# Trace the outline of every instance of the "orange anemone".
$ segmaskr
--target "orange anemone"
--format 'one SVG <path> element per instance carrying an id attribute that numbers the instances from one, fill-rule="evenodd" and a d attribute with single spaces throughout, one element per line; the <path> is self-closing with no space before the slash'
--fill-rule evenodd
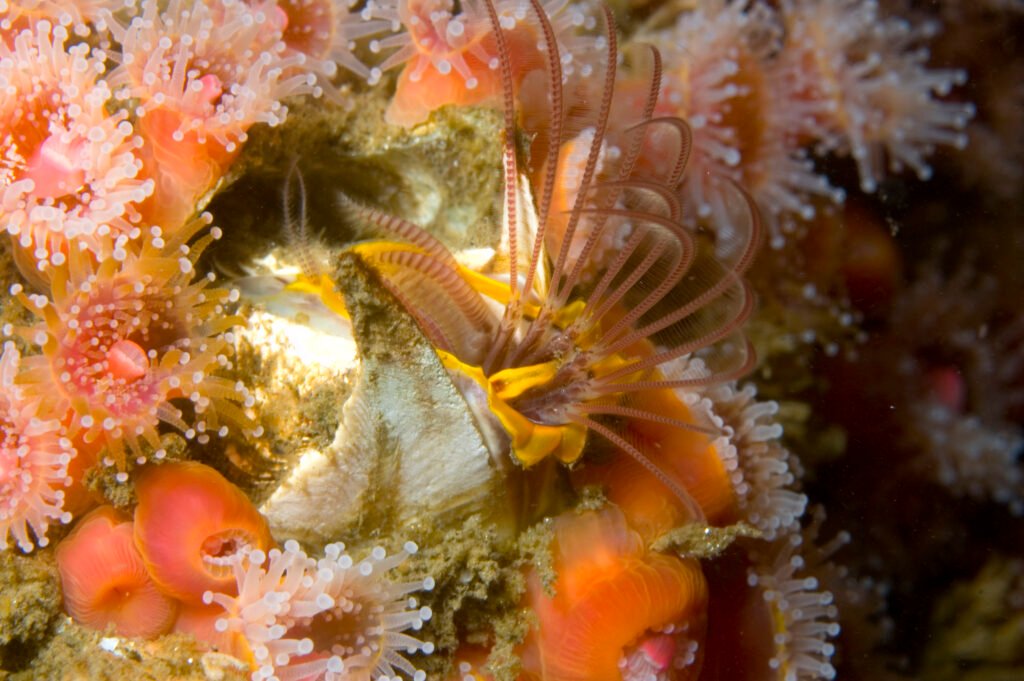
<path id="1" fill-rule="evenodd" d="M 175 617 L 175 602 L 159 591 L 147 572 L 146 567 L 133 542 L 133 524 L 110 506 L 103 506 L 84 518 L 70 535 L 59 544 L 56 550 L 56 559 L 61 578 L 65 608 L 72 618 L 84 625 L 101 631 L 112 625 L 118 636 L 151 638 L 168 631 Z"/>
<path id="2" fill-rule="evenodd" d="M 218 604 L 206 605 L 181 604 L 173 629 L 174 632 L 187 634 L 191 636 L 205 648 L 229 654 L 250 663 L 252 662 L 251 652 L 243 637 L 236 632 L 216 630 L 216 621 L 224 616 L 224 608 Z"/>
<path id="3" fill-rule="evenodd" d="M 765 550 L 731 550 L 709 567 L 708 576 L 714 606 L 709 617 L 705 660 L 702 681 L 756 681 L 794 679 L 835 679 L 836 671 L 830 662 L 836 649 L 831 641 L 840 632 L 832 593 L 823 589 L 814 574 L 822 571 L 823 549 L 803 546 L 803 538 L 798 532 L 781 538 Z M 809 553 L 807 561 L 800 553 Z"/>
<path id="4" fill-rule="evenodd" d="M 187 222 L 201 196 L 214 186 L 237 155 L 237 150 L 229 152 L 216 142 L 200 139 L 198 132 L 179 133 L 180 129 L 188 123 L 188 115 L 167 107 L 159 107 L 147 112 L 139 121 L 139 131 L 146 144 L 139 153 L 144 159 L 144 165 L 155 183 L 155 191 L 144 204 L 143 212 L 149 223 L 168 226 L 172 229 Z"/>
<path id="5" fill-rule="evenodd" d="M 175 462 L 144 469 L 136 483 L 139 502 L 135 512 L 135 541 L 155 582 L 170 594 L 187 603 L 200 604 L 205 591 L 236 593 L 236 585 L 232 567 L 234 562 L 252 550 L 268 550 L 274 544 L 266 522 L 243 492 L 210 467 L 192 462 Z"/>
<path id="6" fill-rule="evenodd" d="M 551 681 L 619 681 L 624 678 L 695 679 L 701 665 L 698 652 L 703 641 L 708 590 L 698 562 L 647 551 L 639 535 L 628 527 L 621 512 L 611 507 L 598 512 L 568 513 L 555 521 L 555 567 L 557 574 L 553 596 L 547 595 L 536 572 L 530 576 L 528 598 L 539 624 L 525 640 L 522 665 L 527 678 Z"/>
<path id="7" fill-rule="evenodd" d="M 724 440 L 712 434 L 713 422 L 695 394 L 689 401 L 674 390 L 662 389 L 638 393 L 631 405 L 682 424 L 691 424 L 694 429 L 688 430 L 668 422 L 634 420 L 626 426 L 629 441 L 651 455 L 658 465 L 659 474 L 686 491 L 704 514 L 704 519 L 694 517 L 691 511 L 660 478 L 634 458 L 618 449 L 607 462 L 592 462 L 572 472 L 575 486 L 598 485 L 603 486 L 606 497 L 620 508 L 630 525 L 648 542 L 687 522 L 699 521 L 723 526 L 737 520 L 737 499 L 727 459 L 720 450 Z"/>
<path id="8" fill-rule="evenodd" d="M 453 14 L 454 3 L 447 0 L 411 0 L 395 2 L 392 8 L 386 2 L 370 8 L 381 19 L 399 22 L 405 26 L 406 32 L 371 43 L 371 50 L 402 46 L 379 66 L 382 72 L 407 61 L 398 79 L 394 96 L 384 114 L 388 124 L 410 127 L 423 123 L 432 112 L 446 105 L 471 106 L 497 104 L 502 90 L 501 71 L 498 67 L 497 40 L 486 12 L 474 3 L 462 3 L 460 13 Z M 539 38 L 527 22 L 519 22 L 504 34 L 508 51 L 512 56 L 512 77 L 518 82 L 541 58 L 537 46 Z"/>
<path id="9" fill-rule="evenodd" d="M 694 426 L 695 430 L 688 430 L 671 424 L 654 421 L 632 421 L 628 427 L 629 432 L 650 451 L 658 451 L 657 460 L 662 472 L 687 490 L 700 507 L 710 524 L 727 524 L 736 520 L 736 497 L 727 463 L 719 450 L 720 442 L 716 437 L 695 428 L 713 428 L 708 415 L 700 416 L 696 405 L 688 405 L 680 394 L 670 388 L 640 393 L 634 400 L 634 405 L 660 415 Z"/>
<path id="10" fill-rule="evenodd" d="M 473 54 L 465 54 L 465 64 L 477 80 L 473 88 L 468 88 L 462 75 L 454 71 L 443 74 L 434 69 L 426 69 L 419 73 L 405 69 L 399 77 L 395 94 L 388 107 L 385 118 L 389 124 L 411 127 L 424 121 L 431 112 L 446 105 L 469 106 L 489 102 L 497 98 L 501 90 L 498 71 L 490 69 Z"/>

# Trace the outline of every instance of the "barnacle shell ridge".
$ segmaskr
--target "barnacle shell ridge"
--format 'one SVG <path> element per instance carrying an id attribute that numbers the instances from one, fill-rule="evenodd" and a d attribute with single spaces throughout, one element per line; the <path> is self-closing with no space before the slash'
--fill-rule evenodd
<path id="1" fill-rule="evenodd" d="M 392 528 L 455 523 L 473 513 L 488 513 L 499 526 L 508 524 L 502 517 L 509 505 L 503 503 L 505 471 L 488 449 L 460 392 L 453 386 L 431 345 L 421 335 L 412 320 L 375 280 L 375 275 L 355 255 L 344 256 L 338 278 L 353 318 L 353 332 L 362 358 L 358 375 L 333 444 L 321 451 L 308 451 L 261 508 L 275 534 L 320 544 L 362 527 Z M 330 509 L 317 514 L 309 509 Z"/>

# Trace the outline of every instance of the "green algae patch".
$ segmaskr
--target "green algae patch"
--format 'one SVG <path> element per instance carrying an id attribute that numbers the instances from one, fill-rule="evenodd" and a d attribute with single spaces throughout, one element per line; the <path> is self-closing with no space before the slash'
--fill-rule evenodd
<path id="1" fill-rule="evenodd" d="M 472 516 L 457 529 L 440 529 L 417 538 L 422 549 L 415 559 L 425 572 L 435 578 L 435 587 L 431 593 L 419 594 L 432 608 L 434 614 L 423 630 L 422 639 L 434 641 L 437 653 L 418 662 L 433 678 L 440 678 L 449 671 L 451 657 L 462 640 L 484 646 L 491 645 L 502 638 L 505 631 L 497 626 L 508 619 L 508 613 L 517 609 L 525 589 L 521 571 L 513 559 L 515 547 L 501 532 L 478 516 Z"/>
<path id="2" fill-rule="evenodd" d="M 61 608 L 61 594 L 58 574 L 51 549 L 24 555 L 8 550 L 0 553 L 0 620 L 0 669 L 10 671 L 18 668 L 34 655 L 38 647 L 46 638 L 60 616 Z"/>
<path id="3" fill-rule="evenodd" d="M 432 575 L 436 581 L 434 591 L 421 596 L 433 608 L 434 616 L 425 627 L 421 639 L 434 641 L 437 651 L 434 656 L 416 662 L 430 674 L 429 678 L 444 678 L 450 673 L 452 657 L 462 643 L 490 650 L 485 670 L 498 681 L 515 681 L 520 671 L 519 649 L 530 629 L 536 626 L 536 617 L 524 604 L 527 571 L 533 567 L 547 587 L 552 587 L 556 578 L 551 546 L 553 540 L 552 523 L 546 520 L 525 531 L 514 541 L 509 541 L 506 534 L 479 516 L 473 516 L 457 529 L 437 528 L 423 537 L 415 571 Z"/>
<path id="4" fill-rule="evenodd" d="M 475 640 L 471 634 L 464 638 L 469 643 L 491 646 L 485 669 L 497 681 L 515 681 L 519 676 L 521 666 L 520 647 L 530 630 L 538 626 L 536 614 L 522 603 L 526 590 L 526 574 L 530 568 L 535 570 L 545 593 L 552 597 L 555 592 L 554 585 L 557 579 L 553 553 L 554 531 L 552 519 L 545 519 L 527 529 L 518 536 L 516 543 L 516 555 L 512 561 L 509 585 L 514 586 L 515 598 L 508 603 L 506 608 L 490 621 L 489 627 L 494 637 L 487 640 Z"/>
<path id="5" fill-rule="evenodd" d="M 516 681 L 519 677 L 521 662 L 518 647 L 525 639 L 530 629 L 537 626 L 536 616 L 532 611 L 523 608 L 513 613 L 507 613 L 495 622 L 495 643 L 487 660 L 486 668 L 492 675 L 496 681 Z"/>
<path id="6" fill-rule="evenodd" d="M 251 676 L 248 667 L 240 661 L 222 654 L 204 652 L 190 636 L 175 634 L 148 641 L 111 636 L 78 625 L 69 619 L 65 619 L 54 636 L 41 651 L 30 667 L 11 675 L 8 681 L 31 681 L 46 679 L 55 681 L 87 679 L 91 681 L 164 681 L 171 678 L 177 681 L 246 681 Z"/>
<path id="7" fill-rule="evenodd" d="M 10 240 L 3 238 L 0 242 L 0 286 L 2 286 L 4 291 L 8 291 L 11 285 L 20 281 L 20 278 L 13 257 Z M 0 314 L 7 309 L 6 302 L 11 299 L 6 297 L 0 307 Z"/>
<path id="8" fill-rule="evenodd" d="M 603 488 L 599 485 L 588 485 L 583 487 L 579 494 L 579 498 L 575 507 L 576 513 L 581 513 L 587 511 L 598 511 L 608 506 L 609 502 L 606 494 Z"/>
<path id="9" fill-rule="evenodd" d="M 137 501 L 134 485 L 116 478 L 121 472 L 114 466 L 103 465 L 102 460 L 85 471 L 83 478 L 83 484 L 96 500 L 101 500 L 130 515 Z M 148 460 L 152 465 L 159 465 L 161 461 L 183 460 L 188 459 L 188 444 L 182 436 L 176 433 L 161 434 L 161 449 L 163 453 L 159 458 L 154 456 L 152 448 L 147 443 L 141 443 Z M 105 454 L 101 453 L 101 459 Z"/>
<path id="10" fill-rule="evenodd" d="M 1 238 L 0 243 L 0 289 L 5 293 L 0 298 L 0 328 L 8 323 L 18 326 L 35 324 L 35 317 L 30 311 L 26 309 L 12 296 L 7 294 L 13 284 L 24 284 L 24 280 L 21 276 L 14 261 L 11 242 L 8 238 Z M 12 339 L 24 355 L 29 344 L 15 334 Z"/>
<path id="11" fill-rule="evenodd" d="M 988 561 L 974 579 L 956 584 L 938 602 L 933 613 L 928 645 L 924 653 L 922 678 L 938 681 L 1009 681 L 1024 678 L 1024 559 L 995 556 Z"/>
<path id="12" fill-rule="evenodd" d="M 558 576 L 556 571 L 553 548 L 555 538 L 554 529 L 554 523 L 549 519 L 533 526 L 521 534 L 518 541 L 521 558 L 520 562 L 525 565 L 531 565 L 537 572 L 545 593 L 551 598 L 556 594 L 554 586 Z"/>
<path id="13" fill-rule="evenodd" d="M 661 552 L 671 551 L 686 557 L 701 559 L 711 559 L 720 555 L 738 538 L 761 538 L 761 533 L 757 529 L 744 523 L 739 523 L 722 528 L 706 526 L 694 523 L 673 529 L 655 540 L 651 545 L 651 550 Z"/>

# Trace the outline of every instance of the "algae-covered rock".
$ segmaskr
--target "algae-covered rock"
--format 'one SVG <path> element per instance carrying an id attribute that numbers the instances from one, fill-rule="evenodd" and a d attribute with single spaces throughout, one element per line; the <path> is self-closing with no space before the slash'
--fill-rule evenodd
<path id="1" fill-rule="evenodd" d="M 503 132 L 500 112 L 484 108 L 446 108 L 434 113 L 427 122 L 411 130 L 387 125 L 382 120 L 388 97 L 380 88 L 352 94 L 351 107 L 338 107 L 322 101 L 293 103 L 286 123 L 273 128 L 255 128 L 241 158 L 231 169 L 231 180 L 208 207 L 226 234 L 247 234 L 247 239 L 217 244 L 219 263 L 245 263 L 266 251 L 268 242 L 284 243 L 281 193 L 290 169 L 296 165 L 304 177 L 310 230 L 329 245 L 340 246 L 366 236 L 358 225 L 348 224 L 338 211 L 338 193 L 427 227 L 453 250 L 495 246 L 501 214 L 501 145 L 495 142 Z"/>
<path id="2" fill-rule="evenodd" d="M 655 540 L 650 547 L 652 551 L 673 551 L 682 556 L 704 560 L 718 557 L 736 540 L 742 538 L 758 538 L 762 535 L 757 529 L 745 523 L 739 523 L 723 527 L 704 526 L 694 523 L 676 528 Z"/>
<path id="3" fill-rule="evenodd" d="M 424 669 L 445 679 L 450 656 L 464 640 L 488 648 L 504 635 L 503 619 L 515 612 L 525 590 L 525 581 L 515 557 L 515 544 L 477 516 L 472 516 L 456 529 L 438 527 L 418 538 L 422 548 L 418 558 L 423 569 L 435 578 L 435 588 L 423 597 L 433 610 L 433 616 L 424 628 L 423 636 L 434 643 L 437 651 L 433 657 L 424 660 Z M 522 640 L 520 635 L 512 645 Z"/>
<path id="4" fill-rule="evenodd" d="M 996 556 L 991 559 L 973 580 L 955 585 L 939 602 L 933 614 L 930 641 L 924 655 L 922 677 L 939 681 L 1013 681 L 1024 678 L 1024 560 Z"/>
<path id="5" fill-rule="evenodd" d="M 52 558 L 52 550 L 25 555 L 9 550 L 0 552 L 0 584 L 4 585 L 0 593 L 0 669 L 9 671 L 19 668 L 24 660 L 32 656 L 60 615 L 61 595 L 57 570 Z"/>
<path id="6" fill-rule="evenodd" d="M 334 443 L 321 451 L 309 450 L 260 509 L 268 518 L 276 537 L 291 537 L 317 545 L 354 534 L 391 534 L 398 530 L 412 540 L 434 525 L 456 525 L 469 515 L 480 513 L 499 526 L 507 526 L 505 458 L 490 454 L 464 400 L 450 380 L 433 349 L 410 318 L 355 255 L 343 256 L 337 279 L 351 313 L 362 364 Z"/>
<path id="7" fill-rule="evenodd" d="M 352 334 L 340 335 L 261 309 L 251 309 L 247 315 L 247 325 L 235 332 L 237 364 L 255 399 L 263 432 L 261 437 L 242 443 L 227 443 L 221 467 L 232 480 L 246 489 L 257 503 L 267 498 L 278 484 L 308 451 L 318 451 L 331 444 L 342 415 L 342 406 L 351 393 L 358 366 Z M 347 321 L 335 315 L 338 322 L 348 326 Z"/>
<path id="8" fill-rule="evenodd" d="M 41 679 L 52 681 L 162 681 L 170 679 L 177 681 L 246 681 L 250 676 L 248 666 L 240 661 L 222 654 L 203 652 L 193 638 L 182 635 L 168 635 L 152 641 L 128 639 L 108 635 L 79 626 L 68 618 L 59 627 L 55 636 L 49 641 L 29 668 L 10 675 L 10 681 L 35 681 Z"/>

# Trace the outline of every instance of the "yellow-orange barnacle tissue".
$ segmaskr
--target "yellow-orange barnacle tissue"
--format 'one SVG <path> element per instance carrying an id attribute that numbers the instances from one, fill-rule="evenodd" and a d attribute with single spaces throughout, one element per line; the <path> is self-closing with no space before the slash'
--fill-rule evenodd
<path id="1" fill-rule="evenodd" d="M 171 462 L 142 469 L 136 482 L 139 503 L 135 511 L 135 542 L 153 578 L 166 592 L 187 603 L 200 604 L 205 590 L 234 594 L 236 588 L 233 565 L 254 550 L 267 551 L 273 544 L 267 523 L 244 493 L 212 468 L 195 462 Z"/>
<path id="2" fill-rule="evenodd" d="M 512 454 L 519 463 L 527 468 L 552 455 L 564 463 L 574 463 L 582 454 L 586 439 L 586 428 L 574 423 L 560 424 L 543 424 L 532 421 L 509 404 L 508 400 L 518 396 L 532 387 L 546 383 L 554 377 L 557 368 L 553 362 L 519 368 L 506 369 L 487 378 L 480 368 L 464 364 L 448 352 L 437 350 L 443 365 L 451 371 L 456 371 L 474 381 L 485 391 L 491 415 L 499 422 L 510 438 Z"/>
<path id="3" fill-rule="evenodd" d="M 119 636 L 150 638 L 166 632 L 172 625 L 176 612 L 175 601 L 161 592 L 150 577 L 133 541 L 133 526 L 131 521 L 108 505 L 94 511 L 80 521 L 72 533 L 57 545 L 56 560 L 61 579 L 65 608 L 71 617 L 85 626 L 102 631 L 111 626 Z"/>
<path id="4" fill-rule="evenodd" d="M 612 118 L 618 60 L 613 16 L 606 12 L 591 43 L 584 65 L 564 60 L 574 54 L 560 49 L 564 34 L 542 4 L 510 10 L 509 5 L 487 3 L 497 48 L 504 63 L 503 88 L 510 103 L 518 96 L 523 102 L 520 130 L 516 111 L 507 111 L 504 134 L 505 179 L 501 252 L 490 273 L 471 274 L 437 238 L 413 223 L 343 199 L 342 203 L 383 238 L 406 242 L 405 247 L 385 241 L 352 249 L 378 271 L 382 283 L 413 317 L 436 349 L 458 385 L 467 389 L 478 420 L 501 424 L 509 439 L 509 455 L 525 467 L 549 457 L 568 463 L 590 458 L 583 451 L 591 440 L 610 443 L 655 475 L 685 508 L 690 519 L 728 518 L 735 506 L 731 475 L 712 445 L 713 424 L 695 424 L 672 391 L 732 380 L 754 367 L 752 347 L 742 338 L 742 326 L 753 310 L 753 294 L 743 277 L 760 243 L 761 221 L 749 197 L 737 188 L 731 232 L 708 244 L 682 222 L 682 209 L 675 197 L 689 147 L 690 132 L 681 120 L 654 116 L 662 66 L 652 52 L 637 60 L 645 77 L 646 94 L 627 116 Z M 515 31 L 536 29 L 544 66 L 517 87 Z M 695 460 L 681 481 L 663 471 L 661 430 L 684 430 L 677 438 Z M 666 170 L 650 168 L 639 161 L 648 133 L 665 132 Z M 694 379 L 669 374 L 669 364 L 698 353 L 710 370 Z M 603 75 L 592 89 L 566 86 L 565 75 L 577 67 Z M 518 167 L 516 142 L 523 131 L 533 140 L 531 169 Z M 705 436 L 698 447 L 685 440 L 694 432 Z M 441 25 L 453 19 L 443 9 L 435 17 Z M 530 106 L 530 98 L 549 105 Z"/>
<path id="5" fill-rule="evenodd" d="M 556 575 L 552 595 L 546 592 L 537 573 L 529 575 L 528 601 L 539 622 L 527 636 L 521 657 L 526 678 L 566 681 L 619 681 L 623 679 L 695 679 L 700 667 L 700 654 L 706 622 L 707 586 L 697 561 L 648 551 L 639 535 L 627 525 L 623 514 L 612 506 L 601 511 L 569 512 L 555 519 L 554 564 Z"/>

